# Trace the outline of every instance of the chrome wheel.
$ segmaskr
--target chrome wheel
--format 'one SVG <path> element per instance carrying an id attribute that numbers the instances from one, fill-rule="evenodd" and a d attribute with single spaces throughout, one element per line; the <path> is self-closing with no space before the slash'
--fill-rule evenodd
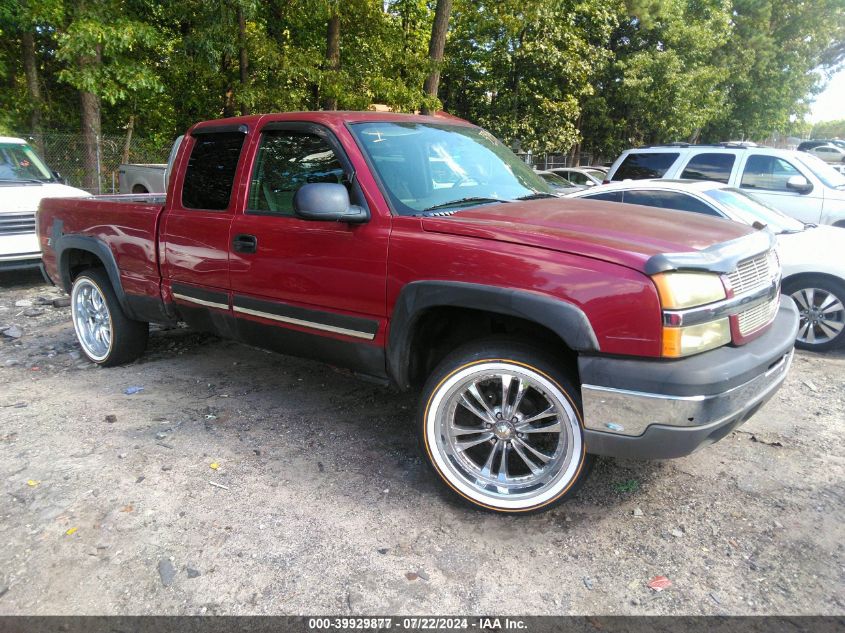
<path id="1" fill-rule="evenodd" d="M 112 319 L 102 291 L 94 282 L 86 277 L 80 277 L 74 284 L 71 301 L 73 321 L 78 340 L 87 356 L 97 362 L 104 360 L 108 356 L 113 344 Z"/>
<path id="2" fill-rule="evenodd" d="M 819 345 L 827 343 L 838 336 L 845 328 L 845 305 L 836 295 L 827 290 L 819 288 L 802 288 L 791 294 L 799 309 L 800 320 L 797 340 L 807 345 Z"/>
<path id="3" fill-rule="evenodd" d="M 434 392 L 426 414 L 426 438 L 432 458 L 450 486 L 477 503 L 498 509 L 513 510 L 532 508 L 561 496 L 577 476 L 583 459 L 583 444 L 579 419 L 574 407 L 560 387 L 543 373 L 521 363 L 502 361 L 486 361 L 462 368 L 448 376 Z"/>

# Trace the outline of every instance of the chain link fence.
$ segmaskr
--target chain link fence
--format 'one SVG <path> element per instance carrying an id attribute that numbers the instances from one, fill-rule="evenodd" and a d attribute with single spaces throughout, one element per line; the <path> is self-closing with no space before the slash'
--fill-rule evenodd
<path id="1" fill-rule="evenodd" d="M 529 165 L 538 170 L 549 170 L 559 168 L 586 166 L 601 164 L 601 158 L 589 152 L 583 152 L 577 155 L 574 161 L 569 153 L 544 153 L 534 154 L 530 152 L 517 152 L 518 156 Z"/>
<path id="2" fill-rule="evenodd" d="M 88 180 L 86 176 L 85 146 L 82 134 L 77 132 L 46 132 L 38 137 L 28 134 L 18 134 L 20 138 L 26 139 L 51 169 L 61 174 L 69 185 L 97 194 L 118 193 L 118 166 L 123 163 L 166 163 L 171 147 L 140 137 L 132 136 L 128 144 L 125 136 L 117 135 L 101 135 L 98 145 L 99 183 L 98 191 L 84 185 Z"/>

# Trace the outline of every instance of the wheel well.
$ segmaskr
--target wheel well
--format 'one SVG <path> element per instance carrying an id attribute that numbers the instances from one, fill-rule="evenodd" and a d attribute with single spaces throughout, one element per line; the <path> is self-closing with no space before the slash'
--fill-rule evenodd
<path id="1" fill-rule="evenodd" d="M 781 287 L 784 288 L 797 282 L 803 282 L 813 280 L 824 280 L 840 288 L 845 289 L 845 280 L 836 276 L 823 273 L 797 273 L 782 280 Z"/>
<path id="2" fill-rule="evenodd" d="M 62 255 L 65 260 L 65 269 L 68 275 L 68 279 L 71 284 L 76 278 L 81 273 L 85 270 L 93 268 L 105 268 L 101 259 L 95 254 L 89 251 L 78 249 L 69 249 Z"/>
<path id="3" fill-rule="evenodd" d="M 132 193 L 135 194 L 144 194 L 149 193 L 148 188 L 143 185 L 139 184 L 135 184 L 132 189 Z"/>
<path id="4" fill-rule="evenodd" d="M 449 306 L 443 306 L 428 309 L 416 319 L 411 337 L 408 376 L 411 386 L 416 387 L 421 386 L 431 372 L 443 358 L 457 347 L 466 343 L 494 336 L 504 336 L 535 345 L 543 351 L 557 356 L 562 362 L 562 367 L 569 368 L 577 381 L 577 354 L 552 330 L 530 320 L 486 311 Z"/>

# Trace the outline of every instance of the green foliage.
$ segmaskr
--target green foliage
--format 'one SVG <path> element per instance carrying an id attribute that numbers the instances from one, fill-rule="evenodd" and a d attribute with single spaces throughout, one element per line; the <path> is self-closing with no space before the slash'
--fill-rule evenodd
<path id="1" fill-rule="evenodd" d="M 839 0 L 732 0 L 732 30 L 728 40 L 715 55 L 712 63 L 726 69 L 728 76 L 725 86 L 729 99 L 722 115 L 712 120 L 704 135 L 711 140 L 731 138 L 761 138 L 774 131 L 784 131 L 794 117 L 802 118 L 808 109 L 808 102 L 820 87 L 820 77 L 812 71 L 820 65 L 834 66 L 845 57 L 845 3 Z"/>
<path id="2" fill-rule="evenodd" d="M 795 128 L 823 77 L 815 69 L 832 70 L 845 59 L 845 4 L 837 0 L 454 0 L 438 99 L 424 96 L 422 85 L 431 68 L 427 53 L 435 0 L 19 0 L 0 0 L 0 71 L 6 79 L 0 97 L 0 129 L 26 132 L 32 108 L 21 58 L 22 34 L 34 34 L 45 130 L 79 127 L 79 90 L 91 91 L 100 98 L 104 133 L 120 133 L 132 118 L 135 134 L 165 145 L 195 121 L 223 116 L 225 112 L 259 112 L 314 109 L 331 99 L 342 109 L 362 109 L 379 102 L 401 111 L 442 108 L 489 128 L 505 141 L 535 151 L 566 151 L 575 145 L 608 157 L 636 144 L 682 140 L 763 137 Z M 326 33 L 330 15 L 340 17 L 340 66 L 334 69 L 326 60 Z M 820 136 L 845 135 L 835 126 Z M 238 17 L 245 19 L 242 37 Z"/>
<path id="3" fill-rule="evenodd" d="M 812 128 L 808 136 L 811 138 L 826 139 L 841 139 L 845 138 L 845 119 L 829 121 L 816 123 Z"/>
<path id="4" fill-rule="evenodd" d="M 102 12 L 81 12 L 58 38 L 57 58 L 68 65 L 59 72 L 59 79 L 78 89 L 93 93 L 109 104 L 124 101 L 138 93 L 163 91 L 164 87 L 154 67 L 151 51 L 162 53 L 162 39 L 154 28 L 140 21 L 125 17 L 105 19 Z M 93 60 L 101 57 L 101 63 L 80 63 L 80 60 Z"/>
<path id="5" fill-rule="evenodd" d="M 603 68 L 598 80 L 602 88 L 595 98 L 585 101 L 582 128 L 586 148 L 613 155 L 632 145 L 696 139 L 701 128 L 719 114 L 728 98 L 722 84 L 726 74 L 723 69 L 710 63 L 714 52 L 727 41 L 730 27 L 730 7 L 724 0 L 669 0 L 661 3 L 633 3 L 618 7 L 617 20 L 619 25 L 611 36 L 612 61 Z"/>
<path id="6" fill-rule="evenodd" d="M 615 24 L 615 17 L 604 2 L 593 0 L 465 0 L 457 3 L 453 12 L 455 23 L 446 51 L 447 62 L 442 81 L 447 109 L 481 123 L 508 143 L 518 142 L 524 150 L 549 151 L 569 147 L 578 138 L 575 123 L 579 114 L 579 102 L 594 93 L 593 78 L 608 59 L 608 52 L 603 45 Z"/>

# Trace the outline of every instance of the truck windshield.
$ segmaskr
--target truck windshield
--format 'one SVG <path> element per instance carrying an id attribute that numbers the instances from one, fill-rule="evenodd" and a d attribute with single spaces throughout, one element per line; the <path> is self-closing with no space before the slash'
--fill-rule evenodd
<path id="1" fill-rule="evenodd" d="M 0 143 L 0 180 L 6 183 L 13 182 L 18 182 L 22 183 L 36 181 L 45 182 L 54 180 L 52 173 L 29 146 L 21 143 Z"/>
<path id="2" fill-rule="evenodd" d="M 479 128 L 461 125 L 408 122 L 370 122 L 353 124 L 351 129 L 382 183 L 393 209 L 401 215 L 414 215 L 429 211 L 455 209 L 527 198 L 552 196 L 552 189 L 528 166 L 489 133 Z"/>

